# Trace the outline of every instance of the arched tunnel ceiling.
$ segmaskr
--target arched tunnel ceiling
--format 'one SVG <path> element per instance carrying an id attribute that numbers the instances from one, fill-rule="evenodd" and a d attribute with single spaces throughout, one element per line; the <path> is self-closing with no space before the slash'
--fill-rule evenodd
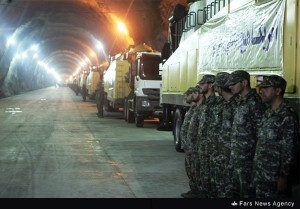
<path id="1" fill-rule="evenodd" d="M 0 0 L 0 63 L 2 66 L 0 77 L 1 85 L 5 80 L 4 75 L 10 74 L 4 71 L 12 70 L 14 53 L 21 53 L 25 50 L 29 49 L 31 45 L 35 44 L 39 45 L 38 52 L 39 59 L 55 68 L 59 74 L 65 77 L 71 75 L 82 61 L 89 57 L 91 66 L 100 64 L 106 60 L 107 56 L 122 52 L 131 44 L 137 44 L 146 43 L 155 49 L 160 50 L 167 39 L 168 20 L 176 3 L 185 3 L 185 0 L 77 0 Z M 117 26 L 119 21 L 126 25 L 128 32 L 127 34 L 119 31 Z M 7 42 L 13 36 L 15 40 L 15 44 L 8 49 Z M 98 41 L 102 43 L 104 49 L 100 50 L 97 46 Z"/>

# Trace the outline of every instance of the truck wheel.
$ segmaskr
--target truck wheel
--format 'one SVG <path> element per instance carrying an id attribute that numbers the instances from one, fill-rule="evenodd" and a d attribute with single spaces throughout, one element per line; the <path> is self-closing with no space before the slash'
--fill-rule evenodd
<path id="1" fill-rule="evenodd" d="M 181 113 L 179 109 L 177 109 L 175 113 L 174 120 L 175 127 L 173 135 L 174 137 L 174 142 L 175 150 L 178 152 L 183 152 L 183 149 L 181 149 L 181 134 L 180 136 L 182 122 L 182 118 Z"/>
<path id="2" fill-rule="evenodd" d="M 143 116 L 137 116 L 136 115 L 135 120 L 136 127 L 143 127 L 144 123 L 144 119 Z"/>

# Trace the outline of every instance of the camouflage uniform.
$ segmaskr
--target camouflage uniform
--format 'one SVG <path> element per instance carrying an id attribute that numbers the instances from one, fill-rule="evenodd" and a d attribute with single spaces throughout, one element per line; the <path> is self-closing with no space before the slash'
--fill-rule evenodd
<path id="1" fill-rule="evenodd" d="M 232 170 L 232 176 L 230 184 L 231 190 L 228 197 L 233 197 L 250 198 L 255 196 L 255 191 L 253 183 L 253 161 L 257 139 L 257 133 L 258 127 L 265 109 L 265 107 L 261 100 L 260 96 L 256 92 L 255 90 L 251 89 L 247 94 L 243 96 L 239 95 L 236 108 L 234 112 L 232 127 L 231 132 L 231 143 L 230 166 Z M 239 82 L 246 80 L 250 83 L 250 77 L 249 73 L 243 70 L 238 70 L 231 73 L 230 78 L 227 84 L 229 86 L 234 85 Z"/>
<path id="2" fill-rule="evenodd" d="M 97 113 L 98 117 L 103 117 L 103 113 L 104 97 L 104 88 L 102 79 L 100 79 L 97 85 L 96 91 L 95 102 L 96 100 Z"/>
<path id="3" fill-rule="evenodd" d="M 221 140 L 220 133 L 221 135 L 222 113 L 222 104 L 226 100 L 220 96 L 215 98 L 217 98 L 216 103 L 211 106 L 210 105 L 209 115 L 208 113 L 207 132 L 206 141 L 207 145 L 206 146 L 208 150 L 209 156 L 209 161 L 210 185 L 209 197 L 217 197 L 217 188 L 216 184 L 219 180 L 220 176 L 218 170 L 220 157 L 220 150 L 219 141 Z"/>
<path id="4" fill-rule="evenodd" d="M 230 167 L 231 142 L 231 132 L 234 114 L 234 112 L 237 106 L 236 100 L 237 96 L 232 96 L 229 101 L 225 101 L 222 105 L 223 112 L 222 113 L 222 120 L 221 131 L 219 139 L 218 150 L 220 150 L 220 157 L 218 163 L 219 167 L 218 167 L 220 172 L 217 174 L 219 178 L 217 178 L 216 183 L 216 185 L 218 193 L 218 197 L 227 197 L 226 194 L 228 193 L 228 189 L 230 186 L 232 175 L 231 170 L 232 172 L 232 167 Z"/>
<path id="5" fill-rule="evenodd" d="M 181 148 L 185 150 L 186 149 L 190 149 L 190 143 L 187 139 L 187 134 L 190 122 L 196 106 L 195 104 L 191 105 L 190 102 L 191 101 L 185 101 L 190 104 L 190 106 L 184 116 L 183 122 L 181 126 L 180 134 L 181 140 Z M 193 93 L 194 87 L 190 87 L 184 94 L 186 95 L 186 97 Z"/>
<path id="6" fill-rule="evenodd" d="M 209 128 L 208 129 L 209 120 L 210 116 L 214 110 L 215 109 L 213 107 L 217 104 L 218 100 L 217 96 L 213 94 L 208 97 L 203 105 L 201 112 L 198 116 L 199 124 L 197 134 L 198 132 L 197 141 L 197 149 L 199 157 L 200 163 L 200 180 L 198 184 L 200 192 L 205 197 L 212 197 L 210 181 L 210 161 L 211 147 L 211 142 L 209 138 L 207 138 L 207 136 Z"/>
<path id="7" fill-rule="evenodd" d="M 294 138 L 297 125 L 294 112 L 290 108 L 288 104 L 285 102 L 281 104 L 279 109 L 275 111 L 268 109 L 265 114 L 262 120 L 262 124 L 258 131 L 258 139 L 254 161 L 254 167 L 256 187 L 256 197 L 273 198 L 278 198 L 279 194 L 277 191 L 277 181 L 279 177 L 289 177 L 295 149 L 294 144 Z"/>
<path id="8" fill-rule="evenodd" d="M 257 139 L 257 130 L 263 114 L 264 112 L 264 107 L 259 96 L 255 91 L 256 90 L 252 90 L 244 97 L 239 99 L 234 115 L 231 136 L 231 150 L 230 163 L 232 167 L 233 171 L 232 182 L 232 194 L 230 195 L 241 197 L 254 197 L 254 189 L 252 183 L 252 175 L 253 161 Z"/>
<path id="9" fill-rule="evenodd" d="M 284 98 L 279 107 L 275 110 L 269 108 L 265 113 L 262 120 L 261 125 L 258 130 L 258 139 L 254 161 L 254 169 L 256 189 L 256 197 L 261 198 L 272 198 L 289 197 L 291 192 L 289 189 L 284 193 L 277 191 L 277 181 L 282 177 L 290 181 L 291 179 L 292 173 L 291 169 L 297 167 L 297 165 L 293 164 L 296 159 L 298 139 L 298 126 L 299 126 L 296 114 Z M 268 76 L 258 87 L 270 87 L 281 88 L 284 93 L 286 85 L 286 81 L 282 78 L 278 76 Z M 286 182 L 289 184 L 293 182 Z"/>
<path id="10" fill-rule="evenodd" d="M 86 101 L 87 91 L 86 84 L 83 84 L 82 87 L 81 92 L 84 103 Z"/>
<path id="11" fill-rule="evenodd" d="M 228 167 L 229 169 L 230 147 L 230 133 L 232 125 L 233 116 L 233 112 L 236 107 L 235 97 L 230 93 L 230 88 L 225 84 L 228 82 L 230 74 L 226 72 L 219 72 L 216 76 L 214 85 L 217 91 L 221 89 L 224 94 L 220 98 L 218 102 L 213 109 L 212 114 L 210 118 L 207 138 L 211 141 L 210 171 L 211 181 L 211 197 L 215 197 L 222 198 L 226 197 L 225 194 L 225 189 L 228 184 L 230 177 Z M 230 97 L 227 101 L 225 98 L 226 94 Z"/>
<path id="12" fill-rule="evenodd" d="M 191 150 L 189 165 L 190 165 L 191 176 L 189 184 L 192 191 L 197 195 L 199 192 L 198 185 L 199 181 L 200 167 L 199 161 L 199 157 L 197 153 L 197 132 L 199 121 L 198 122 L 198 117 L 199 113 L 201 113 L 203 105 L 201 104 L 197 106 L 195 106 L 191 119 L 189 123 L 187 134 L 187 139 L 189 143 L 187 146 L 189 150 Z"/>
<path id="13" fill-rule="evenodd" d="M 191 106 L 187 112 L 186 112 L 183 123 L 181 127 L 181 139 L 182 145 L 181 143 L 182 148 L 185 152 L 185 168 L 187 175 L 189 179 L 189 184 L 191 191 L 195 191 L 195 189 L 193 186 L 193 180 L 191 168 L 192 168 L 192 158 L 191 154 L 188 154 L 188 151 L 190 151 L 192 146 L 190 141 L 188 140 L 187 135 L 188 130 L 191 119 L 195 109 L 195 106 Z"/>
<path id="14" fill-rule="evenodd" d="M 196 105 L 191 105 L 188 110 L 185 114 L 183 122 L 181 128 L 180 132 L 181 138 L 181 147 L 185 152 L 185 168 L 187 175 L 189 179 L 190 192 L 195 193 L 197 192 L 197 188 L 194 187 L 194 181 L 192 169 L 193 167 L 193 155 L 192 155 L 188 152 L 192 149 L 192 145 L 188 137 L 187 136 L 190 123 L 191 120 L 196 108 Z M 191 87 L 185 92 L 186 96 L 187 96 L 193 92 L 194 88 L 195 87 Z M 188 194 L 184 192 L 183 196 Z"/>
<path id="15" fill-rule="evenodd" d="M 181 127 L 181 133 L 180 131 L 181 137 L 181 148 L 185 150 L 191 150 L 192 146 L 192 145 L 190 141 L 187 137 L 189 127 L 190 123 L 191 120 L 194 112 L 195 112 L 196 106 L 191 106 L 186 113 L 184 117 L 184 120 Z"/>

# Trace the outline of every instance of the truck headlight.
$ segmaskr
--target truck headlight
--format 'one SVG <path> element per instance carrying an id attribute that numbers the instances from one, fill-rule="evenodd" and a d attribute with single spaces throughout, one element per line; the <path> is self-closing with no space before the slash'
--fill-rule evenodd
<path id="1" fill-rule="evenodd" d="M 151 105 L 149 101 L 145 100 L 143 100 L 141 104 L 142 107 L 151 107 Z"/>

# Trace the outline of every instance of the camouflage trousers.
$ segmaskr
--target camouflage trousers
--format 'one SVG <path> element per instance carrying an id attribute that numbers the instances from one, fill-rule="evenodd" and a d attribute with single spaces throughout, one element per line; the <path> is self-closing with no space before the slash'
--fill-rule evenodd
<path id="1" fill-rule="evenodd" d="M 198 154 L 200 162 L 200 180 L 198 185 L 200 193 L 204 198 L 208 198 L 212 197 L 211 185 L 210 166 L 210 152 L 211 150 L 209 146 L 209 142 L 203 140 L 198 143 Z"/>
<path id="2" fill-rule="evenodd" d="M 219 154 L 217 155 L 212 155 L 210 159 L 210 175 L 211 197 L 220 198 L 226 198 L 226 189 L 229 184 L 231 176 L 229 174 L 230 170 L 229 163 L 229 157 L 224 156 L 224 155 Z"/>
<path id="3" fill-rule="evenodd" d="M 200 166 L 199 161 L 198 154 L 194 152 L 190 153 L 192 154 L 185 154 L 185 168 L 187 175 L 189 179 L 189 183 L 190 189 L 193 193 L 198 193 L 198 186 L 200 170 Z"/>
<path id="4" fill-rule="evenodd" d="M 247 163 L 245 162 L 243 166 L 238 166 L 233 165 L 232 176 L 232 178 L 229 186 L 228 187 L 227 196 L 233 198 L 254 198 L 255 196 L 255 189 L 253 183 L 252 167 L 252 163 Z"/>

